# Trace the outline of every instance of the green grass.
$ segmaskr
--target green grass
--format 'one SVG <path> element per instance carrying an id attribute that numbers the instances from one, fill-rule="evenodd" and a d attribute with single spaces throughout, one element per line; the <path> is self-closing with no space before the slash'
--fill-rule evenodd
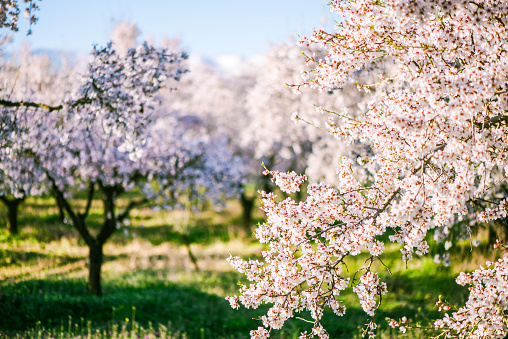
<path id="1" fill-rule="evenodd" d="M 198 282 L 175 283 L 165 279 L 164 272 L 158 271 L 143 271 L 109 277 L 104 287 L 105 296 L 101 298 L 89 296 L 83 287 L 84 279 L 56 280 L 50 279 L 25 281 L 5 288 L 1 300 L 3 305 L 9 304 L 13 306 L 0 310 L 0 327 L 12 334 L 15 329 L 25 330 L 21 324 L 34 324 L 38 322 L 46 328 L 58 328 L 63 326 L 63 321 L 69 318 L 78 319 L 83 318 L 91 322 L 93 328 L 104 329 L 116 322 L 131 318 L 132 308 L 136 307 L 136 320 L 145 327 L 150 323 L 172 324 L 170 330 L 185 333 L 192 338 L 198 338 L 203 330 L 210 337 L 217 337 L 223 333 L 244 334 L 242 329 L 255 325 L 251 319 L 253 314 L 243 311 L 243 315 L 239 315 L 231 309 L 223 298 L 215 294 L 203 292 L 195 286 Z M 227 283 L 234 284 L 230 275 L 218 275 L 205 278 L 209 288 Z"/>
<path id="2" fill-rule="evenodd" d="M 245 277 L 232 270 L 225 260 L 229 255 L 228 251 L 244 257 L 259 257 L 262 247 L 252 238 L 242 238 L 238 204 L 233 202 L 222 212 L 206 211 L 198 218 L 191 219 L 191 225 L 183 225 L 182 212 L 154 212 L 147 207 L 133 212 L 127 235 L 120 229 L 106 245 L 103 269 L 103 298 L 91 296 L 86 292 L 86 268 L 87 248 L 70 225 L 60 225 L 53 201 L 48 198 L 28 199 L 20 215 L 20 234 L 12 237 L 0 228 L 0 333 L 0 337 L 17 338 L 125 338 L 165 337 L 172 338 L 248 338 L 250 330 L 260 326 L 259 317 L 265 313 L 269 306 L 265 305 L 256 310 L 248 309 L 232 310 L 224 297 L 237 293 L 238 282 L 247 283 Z M 391 268 L 392 275 L 378 262 L 373 266 L 388 285 L 389 292 L 383 299 L 383 305 L 376 317 L 379 326 L 378 335 L 382 338 L 427 338 L 431 333 L 420 330 L 410 331 L 405 335 L 387 326 L 384 317 L 399 318 L 406 315 L 413 324 L 425 325 L 440 316 L 435 306 L 438 296 L 442 295 L 453 304 L 462 304 L 467 296 L 467 289 L 455 284 L 454 279 L 460 270 L 470 270 L 496 254 L 484 250 L 469 251 L 469 245 L 464 243 L 451 250 L 454 266 L 448 268 L 433 263 L 432 256 L 414 260 L 406 265 L 401 261 L 399 247 L 393 244 L 388 246 L 383 257 L 384 263 Z M 368 317 L 359 306 L 356 296 L 349 287 L 341 296 L 348 308 L 345 316 L 340 318 L 326 311 L 322 323 L 333 338 L 357 338 Z M 307 322 L 293 318 L 279 331 L 274 333 L 273 338 L 297 338 L 300 332 L 311 327 Z M 100 203 L 95 200 L 91 213 L 92 229 L 101 225 Z M 195 271 L 189 259 L 183 236 L 190 240 L 192 250 L 198 260 L 199 271 Z M 350 274 L 361 268 L 366 254 L 347 262 Z M 303 313 L 299 317 L 310 320 L 309 314 Z M 0 209 L 0 220 L 7 213 Z M 434 244 L 431 251 L 433 255 L 438 245 Z"/>
<path id="3" fill-rule="evenodd" d="M 69 317 L 76 320 L 83 318 L 85 323 L 90 322 L 92 330 L 111 331 L 115 324 L 121 328 L 127 319 L 132 319 L 132 308 L 135 307 L 135 317 L 139 325 L 147 328 L 151 324 L 163 324 L 173 333 L 185 334 L 190 338 L 200 338 L 204 333 L 206 338 L 246 338 L 250 329 L 256 328 L 260 323 L 255 319 L 266 312 L 267 306 L 257 310 L 232 310 L 222 296 L 235 292 L 236 282 L 244 278 L 233 271 L 220 273 L 205 271 L 200 273 L 172 272 L 165 270 L 143 270 L 135 272 L 106 276 L 103 298 L 89 296 L 84 288 L 85 281 L 81 278 L 67 279 L 50 278 L 42 280 L 32 279 L 4 286 L 0 303 L 7 306 L 0 309 L 0 327 L 12 337 L 21 330 L 26 332 L 30 327 L 43 328 L 51 332 L 68 326 Z M 350 308 L 345 318 L 337 318 L 330 313 L 325 315 L 323 322 L 333 337 L 352 337 L 367 318 L 360 308 Z M 282 337 L 294 337 L 308 325 L 304 322 L 296 319 L 286 324 Z M 395 317 L 416 315 L 417 311 L 403 307 L 396 307 L 378 314 L 381 320 L 386 316 Z M 310 318 L 309 314 L 299 314 L 303 318 Z M 172 276 L 177 278 L 177 282 L 171 281 Z M 355 299 L 349 294 L 345 299 Z M 82 324 L 79 329 L 84 330 Z"/>

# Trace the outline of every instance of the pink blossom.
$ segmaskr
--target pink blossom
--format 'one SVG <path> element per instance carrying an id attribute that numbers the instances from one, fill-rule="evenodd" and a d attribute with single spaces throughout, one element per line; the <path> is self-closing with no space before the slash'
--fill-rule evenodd
<path id="1" fill-rule="evenodd" d="M 322 91 L 334 91 L 354 81 L 365 93 L 356 107 L 326 112 L 324 128 L 329 134 L 346 142 L 367 144 L 370 152 L 359 161 L 367 166 L 364 177 L 359 175 L 351 158 L 339 158 L 334 185 L 323 183 L 308 183 L 306 199 L 298 202 L 291 199 L 277 201 L 275 195 L 263 194 L 263 208 L 267 221 L 258 227 L 255 235 L 270 248 L 263 253 L 265 261 L 252 272 L 255 284 L 240 290 L 246 308 L 263 302 L 273 304 L 276 310 L 263 318 L 265 328 L 277 328 L 297 311 L 309 310 L 314 321 L 313 331 L 321 331 L 320 320 L 325 307 L 337 307 L 342 292 L 350 282 L 365 312 L 372 317 L 381 305 L 379 301 L 387 287 L 372 270 L 372 263 L 383 257 L 384 247 L 378 237 L 390 232 L 389 241 L 399 244 L 402 260 L 408 263 L 416 255 L 426 255 L 430 250 L 425 238 L 432 229 L 441 241 L 451 237 L 450 228 L 459 217 L 469 215 L 472 220 L 492 221 L 506 216 L 506 199 L 496 195 L 496 187 L 505 182 L 508 171 L 508 126 L 507 52 L 508 24 L 505 19 L 508 8 L 508 1 L 496 1 L 476 3 L 464 1 L 346 1 L 332 0 L 329 8 L 339 16 L 333 32 L 318 30 L 301 41 L 302 47 L 319 49 L 324 53 L 308 54 L 304 80 L 294 90 L 310 87 Z M 465 306 L 435 323 L 435 327 L 451 329 L 453 335 L 462 336 L 469 332 L 478 337 L 502 337 L 506 335 L 506 262 L 504 258 L 468 275 L 460 275 L 457 282 L 470 287 L 470 297 Z M 284 192 L 295 192 L 305 179 L 297 174 L 266 171 Z M 342 268 L 342 260 L 366 252 L 371 254 L 360 274 L 349 276 Z M 373 69 L 382 74 L 376 82 L 359 77 L 360 70 Z M 481 199 L 486 207 L 473 212 L 468 209 L 471 203 Z M 449 253 L 437 258 L 447 266 L 451 264 Z M 408 327 L 398 324 L 404 333 Z M 247 264 L 237 264 L 242 270 Z"/>

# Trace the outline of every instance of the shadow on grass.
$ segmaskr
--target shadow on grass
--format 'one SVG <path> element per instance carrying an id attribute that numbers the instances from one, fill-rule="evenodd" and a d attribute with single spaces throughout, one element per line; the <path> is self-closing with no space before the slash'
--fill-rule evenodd
<path id="1" fill-rule="evenodd" d="M 168 270 L 145 270 L 104 278 L 104 294 L 102 298 L 91 296 L 86 292 L 84 279 L 61 279 L 27 280 L 14 284 L 4 283 L 0 290 L 0 328 L 9 333 L 24 331 L 34 327 L 38 320 L 45 328 L 59 328 L 68 324 L 70 316 L 76 322 L 83 318 L 91 323 L 94 328 L 109 328 L 113 322 L 120 322 L 132 317 L 132 307 L 136 308 L 136 321 L 145 326 L 149 323 L 171 324 L 171 330 L 186 332 L 189 338 L 201 338 L 203 332 L 206 338 L 248 338 L 250 330 L 261 326 L 261 322 L 255 319 L 266 313 L 268 306 L 264 305 L 256 310 L 242 308 L 233 311 L 222 295 L 235 294 L 237 282 L 245 277 L 235 272 L 203 272 L 199 274 L 182 273 L 188 275 L 188 279 L 181 283 L 171 283 Z M 425 324 L 440 316 L 433 306 L 438 297 L 436 293 L 451 294 L 451 300 L 463 300 L 465 296 L 449 278 L 429 277 L 411 273 L 395 275 L 387 280 L 390 293 L 385 296 L 382 308 L 375 317 L 381 330 L 389 331 L 385 317 L 398 318 L 404 316 Z M 359 335 L 359 328 L 364 325 L 369 317 L 359 308 L 356 296 L 349 287 L 341 298 L 345 300 L 348 308 L 345 317 L 337 317 L 329 311 L 325 312 L 322 322 L 332 338 L 352 338 Z M 298 337 L 300 331 L 308 330 L 313 326 L 299 319 L 292 319 L 274 337 L 289 338 Z M 303 312 L 296 315 L 307 320 L 312 319 L 308 313 Z M 220 296 L 212 291 L 219 291 Z"/>
<path id="2" fill-rule="evenodd" d="M 226 226 L 218 225 L 199 224 L 189 228 L 185 235 L 180 231 L 176 230 L 173 225 L 165 225 L 145 227 L 135 226 L 130 226 L 129 231 L 136 234 L 137 237 L 149 241 L 151 244 L 156 246 L 168 242 L 181 245 L 185 245 L 184 236 L 187 237 L 189 242 L 195 244 L 209 244 L 217 240 L 225 242 L 229 241 L 228 231 Z"/>
<path id="3" fill-rule="evenodd" d="M 200 291 L 198 285 L 173 283 L 164 278 L 160 279 L 156 271 L 123 275 L 109 280 L 105 278 L 103 298 L 91 296 L 86 292 L 84 280 L 77 279 L 67 280 L 28 280 L 12 285 L 3 285 L 0 294 L 0 327 L 4 332 L 12 334 L 33 328 L 38 321 L 46 328 L 59 328 L 67 325 L 70 316 L 76 322 L 82 318 L 91 322 L 94 328 L 105 328 L 114 322 L 119 322 L 132 317 L 132 307 L 136 308 L 135 315 L 138 322 L 145 325 L 150 322 L 165 324 L 171 323 L 172 330 L 186 332 L 189 338 L 199 338 L 204 330 L 207 338 L 224 337 L 247 337 L 250 329 L 257 327 L 257 322 L 251 318 L 261 316 L 262 310 L 244 310 L 236 311 L 230 308 L 229 304 L 223 297 Z M 237 276 L 233 274 L 226 274 L 220 277 L 215 274 L 215 284 L 233 284 Z"/>
<path id="4" fill-rule="evenodd" d="M 0 267 L 4 266 L 8 266 L 18 264 L 23 264 L 23 265 L 35 263 L 39 261 L 45 261 L 49 260 L 57 263 L 60 265 L 64 265 L 77 262 L 84 258 L 79 257 L 75 257 L 66 255 L 46 254 L 34 251 L 10 250 L 0 249 Z"/>

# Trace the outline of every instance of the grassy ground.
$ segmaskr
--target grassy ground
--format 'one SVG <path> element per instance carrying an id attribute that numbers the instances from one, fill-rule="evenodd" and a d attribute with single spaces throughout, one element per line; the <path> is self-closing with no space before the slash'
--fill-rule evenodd
<path id="1" fill-rule="evenodd" d="M 150 338 L 154 337 L 189 338 L 247 338 L 250 330 L 259 327 L 258 317 L 266 312 L 267 306 L 256 310 L 232 310 L 224 297 L 236 293 L 239 281 L 246 283 L 246 278 L 231 270 L 225 259 L 229 256 L 228 252 L 245 257 L 259 257 L 262 247 L 251 238 L 243 237 L 240 226 L 239 205 L 233 202 L 223 212 L 207 211 L 197 218 L 183 212 L 155 212 L 147 208 L 134 211 L 130 225 L 118 231 L 106 245 L 103 272 L 103 298 L 93 297 L 86 293 L 86 268 L 87 248 L 70 225 L 61 225 L 51 198 L 28 199 L 22 207 L 20 218 L 21 233 L 13 237 L 7 234 L 4 226 L 0 228 L 0 337 L 37 338 Z M 379 333 L 381 338 L 408 337 L 428 337 L 431 333 L 415 330 L 404 335 L 387 327 L 384 317 L 400 318 L 405 315 L 414 323 L 426 324 L 438 316 L 435 304 L 440 294 L 452 303 L 463 304 L 468 290 L 455 284 L 454 277 L 462 270 L 470 270 L 494 257 L 493 253 L 481 248 L 470 253 L 468 244 L 452 248 L 452 268 L 434 264 L 431 256 L 411 261 L 407 267 L 401 262 L 399 248 L 393 244 L 388 246 L 383 260 L 393 274 L 378 266 L 390 292 L 383 300 L 383 307 L 376 317 L 380 326 Z M 325 314 L 323 323 L 333 338 L 356 338 L 368 317 L 359 307 L 356 296 L 349 288 L 342 297 L 349 307 L 345 317 L 339 318 L 329 313 Z M 274 338 L 295 338 L 310 324 L 294 318 L 280 331 L 275 334 Z M 95 201 L 90 218 L 93 225 L 100 225 L 100 204 Z M 364 257 L 348 263 L 349 271 L 353 272 L 362 266 Z M 197 269 L 189 258 L 189 249 L 185 244 L 185 236 L 192 243 L 190 249 L 197 258 Z M 6 210 L 0 209 L 0 224 L 5 218 Z M 311 319 L 307 314 L 300 314 L 302 318 Z"/>

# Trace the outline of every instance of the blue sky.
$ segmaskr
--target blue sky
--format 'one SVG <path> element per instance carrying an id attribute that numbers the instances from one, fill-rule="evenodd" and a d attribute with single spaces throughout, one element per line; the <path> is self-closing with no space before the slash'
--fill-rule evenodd
<path id="1" fill-rule="evenodd" d="M 329 27 L 334 17 L 329 11 L 326 0 L 40 0 L 39 22 L 33 27 L 33 35 L 26 37 L 26 22 L 21 25 L 20 32 L 14 35 L 14 42 L 8 49 L 14 48 L 27 38 L 34 50 L 45 49 L 84 52 L 88 52 L 94 43 L 102 45 L 109 40 L 112 29 L 121 21 L 135 22 L 142 34 L 141 40 L 152 37 L 157 41 L 166 36 L 172 38 L 180 38 L 184 49 L 192 56 L 204 58 L 214 58 L 224 55 L 234 55 L 245 58 L 266 52 L 268 43 L 287 42 L 299 35 L 311 34 L 313 27 L 319 28 L 323 26 L 323 18 L 327 18 Z"/>

